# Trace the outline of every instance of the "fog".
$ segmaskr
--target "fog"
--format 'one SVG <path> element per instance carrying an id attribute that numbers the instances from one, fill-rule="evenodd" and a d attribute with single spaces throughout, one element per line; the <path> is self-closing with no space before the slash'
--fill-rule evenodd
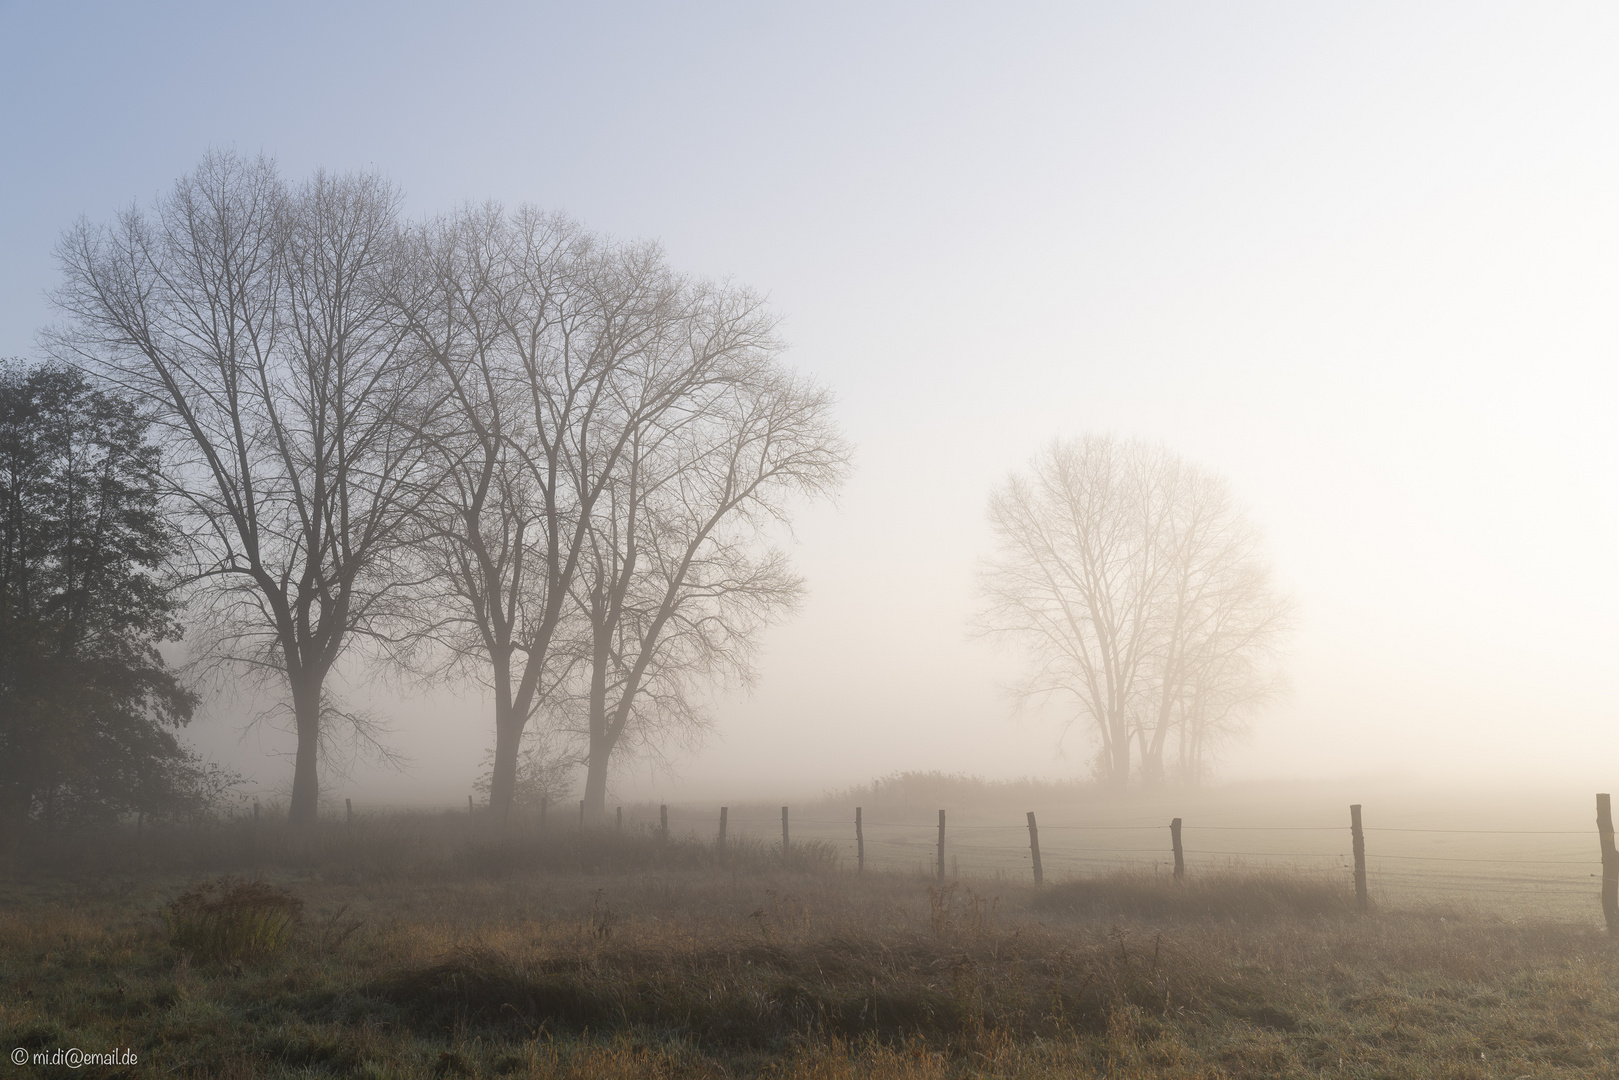
<path id="1" fill-rule="evenodd" d="M 1222 759 L 1224 779 L 1399 777 L 1422 781 L 1612 786 L 1602 767 L 1619 753 L 1615 538 L 1619 530 L 1614 297 L 1619 289 L 1619 12 L 1595 5 L 1375 7 L 1025 6 L 1012 13 L 934 5 L 545 9 L 521 5 L 283 7 L 224 15 L 200 5 L 0 5 L 0 356 L 36 355 L 58 234 L 82 213 L 97 221 L 172 184 L 211 145 L 275 154 L 287 174 L 375 167 L 404 188 L 413 214 L 489 198 L 568 211 L 598 231 L 661 240 L 675 268 L 754 285 L 784 317 L 789 362 L 833 388 L 856 467 L 835 506 L 804 507 L 785 541 L 810 593 L 800 615 L 768 633 L 758 686 L 717 700 L 706 744 L 626 766 L 614 779 L 619 799 L 793 798 L 901 769 L 1060 777 L 1084 773 L 1092 751 L 1081 728 L 1059 743 L 1062 708 L 1015 713 L 1006 690 L 1022 660 L 969 634 L 990 487 L 1053 439 L 1100 431 L 1158 441 L 1227 478 L 1265 531 L 1277 578 L 1299 605 L 1287 661 L 1292 687 Z M 349 690 L 392 716 L 406 772 L 363 769 L 326 789 L 378 802 L 463 801 L 493 737 L 477 691 L 359 684 Z M 244 702 L 214 701 L 188 735 L 271 791 L 284 784 L 291 739 L 264 727 L 243 733 Z"/>

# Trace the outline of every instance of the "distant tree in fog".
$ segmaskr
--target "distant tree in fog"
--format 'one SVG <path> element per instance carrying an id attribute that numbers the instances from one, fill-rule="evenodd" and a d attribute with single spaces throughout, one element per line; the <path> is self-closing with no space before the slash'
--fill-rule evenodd
<path id="1" fill-rule="evenodd" d="M 343 710 L 327 688 L 328 676 L 357 640 L 383 644 L 410 583 L 403 541 L 422 486 L 425 377 L 434 373 L 413 351 L 397 303 L 402 250 L 397 193 L 374 175 L 318 175 L 290 190 L 271 161 L 214 152 L 148 211 L 130 209 L 105 226 L 82 222 L 67 232 L 57 248 L 65 279 L 53 298 L 69 323 L 51 339 L 55 355 L 100 374 L 152 410 L 171 459 L 166 475 L 194 560 L 194 615 L 208 622 L 215 655 L 277 683 L 290 704 L 297 740 L 290 817 L 299 823 L 314 819 L 318 803 L 320 746 L 333 735 L 333 719 L 364 720 Z"/>
<path id="2" fill-rule="evenodd" d="M 997 544 L 982 573 L 982 630 L 1022 645 L 1033 665 L 1020 691 L 1025 697 L 1069 701 L 1100 744 L 1095 771 L 1106 784 L 1122 789 L 1135 771 L 1149 787 L 1167 782 L 1171 745 L 1178 779 L 1191 784 L 1204 775 L 1212 749 L 1279 686 L 1273 651 L 1289 623 L 1289 605 L 1270 584 L 1257 533 L 1223 480 L 1191 465 L 1159 446 L 1095 436 L 1052 444 L 1032 462 L 1029 474 L 1008 477 L 991 494 L 989 514 Z"/>
<path id="3" fill-rule="evenodd" d="M 1273 589 L 1260 535 L 1223 478 L 1173 458 L 1165 469 L 1160 540 L 1166 547 L 1166 575 L 1154 625 L 1159 641 L 1151 653 L 1151 683 L 1157 695 L 1135 724 L 1141 779 L 1149 787 L 1162 785 L 1170 774 L 1165 751 L 1174 736 L 1176 775 L 1185 784 L 1204 779 L 1214 749 L 1239 732 L 1250 711 L 1273 698 L 1283 685 L 1275 658 L 1275 647 L 1291 623 L 1291 604 Z"/>

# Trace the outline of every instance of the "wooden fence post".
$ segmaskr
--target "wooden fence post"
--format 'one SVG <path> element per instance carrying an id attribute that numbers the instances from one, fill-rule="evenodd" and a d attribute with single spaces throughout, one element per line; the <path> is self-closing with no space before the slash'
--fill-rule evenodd
<path id="1" fill-rule="evenodd" d="M 855 818 L 857 849 L 857 873 L 863 873 L 864 861 L 864 850 L 862 808 L 857 806 Z"/>
<path id="2" fill-rule="evenodd" d="M 1360 804 L 1352 804 L 1351 808 L 1352 841 L 1355 866 L 1355 879 L 1357 910 L 1363 914 L 1368 910 L 1368 903 L 1364 839 Z"/>
<path id="3" fill-rule="evenodd" d="M 721 806 L 720 811 L 717 850 L 720 860 L 723 864 L 725 858 L 728 811 L 728 807 Z"/>
<path id="4" fill-rule="evenodd" d="M 1609 793 L 1597 794 L 1597 819 L 1601 848 L 1602 876 L 1601 899 L 1606 925 L 1610 935 L 1619 935 L 1619 852 L 1616 848 L 1614 827 Z"/>
<path id="5" fill-rule="evenodd" d="M 669 833 L 668 822 L 668 806 L 665 804 L 660 804 L 660 829 L 659 838 L 660 842 L 667 842 Z"/>
<path id="6" fill-rule="evenodd" d="M 354 814 L 353 816 L 352 798 L 345 798 L 347 821 L 352 824 Z"/>
<path id="7" fill-rule="evenodd" d="M 586 802 L 582 799 L 579 804 L 579 828 L 581 833 L 583 832 L 585 820 L 585 812 Z"/>
<path id="8" fill-rule="evenodd" d="M 1176 816 L 1172 821 L 1171 825 L 1172 843 L 1174 862 L 1173 878 L 1177 881 L 1184 881 L 1184 860 L 1181 833 L 1182 819 Z"/>
<path id="9" fill-rule="evenodd" d="M 1040 886 L 1043 882 L 1043 875 L 1035 812 L 1031 811 L 1026 814 L 1030 839 L 1031 853 L 1035 885 Z"/>
<path id="10" fill-rule="evenodd" d="M 945 809 L 940 809 L 938 822 L 937 863 L 937 878 L 942 883 L 945 879 L 945 835 L 946 813 Z"/>
<path id="11" fill-rule="evenodd" d="M 783 864 L 784 868 L 788 863 L 789 841 L 789 807 L 783 806 L 781 811 L 782 831 Z"/>
<path id="12" fill-rule="evenodd" d="M 468 796 L 468 802 L 469 816 L 474 813 L 474 802 L 473 797 L 470 793 Z"/>

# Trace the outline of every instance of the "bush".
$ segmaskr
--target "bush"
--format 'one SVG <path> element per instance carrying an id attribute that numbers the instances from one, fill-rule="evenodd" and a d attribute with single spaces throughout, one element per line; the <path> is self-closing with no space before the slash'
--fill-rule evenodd
<path id="1" fill-rule="evenodd" d="M 172 902 L 164 912 L 172 946 L 201 960 L 228 962 L 259 961 L 274 957 L 287 947 L 301 914 L 303 902 L 283 889 L 262 881 L 247 881 L 226 877 L 196 885 Z"/>

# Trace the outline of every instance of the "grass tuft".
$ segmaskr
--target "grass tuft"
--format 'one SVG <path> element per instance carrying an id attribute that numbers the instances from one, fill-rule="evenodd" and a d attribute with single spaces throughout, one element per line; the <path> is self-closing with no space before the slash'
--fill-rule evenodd
<path id="1" fill-rule="evenodd" d="M 227 963 L 254 962 L 270 959 L 285 950 L 300 919 L 303 903 L 286 890 L 265 882 L 224 877 L 202 883 L 184 892 L 163 911 L 173 948 L 199 960 Z"/>

